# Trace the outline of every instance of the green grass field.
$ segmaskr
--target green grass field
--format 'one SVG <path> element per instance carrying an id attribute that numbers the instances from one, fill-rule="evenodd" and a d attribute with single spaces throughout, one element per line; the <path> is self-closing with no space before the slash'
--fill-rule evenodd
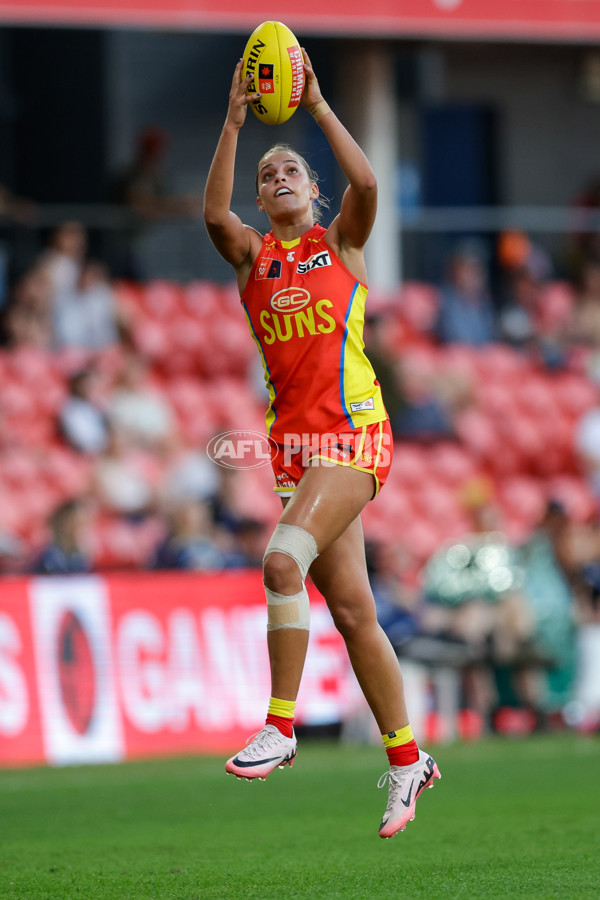
<path id="1" fill-rule="evenodd" d="M 383 750 L 303 741 L 294 769 L 276 770 L 266 782 L 242 783 L 224 774 L 222 758 L 162 760 L 113 766 L 2 771 L 0 777 L 0 897 L 36 900 L 74 898 L 113 900 L 196 900 L 200 898 L 413 898 L 600 898 L 600 748 L 599 741 L 550 736 L 526 740 L 492 740 L 472 745 L 437 748 L 435 755 L 444 778 L 418 800 L 416 820 L 391 841 L 381 841 L 376 832 L 387 797 L 376 789 L 377 776 L 386 768 Z"/>

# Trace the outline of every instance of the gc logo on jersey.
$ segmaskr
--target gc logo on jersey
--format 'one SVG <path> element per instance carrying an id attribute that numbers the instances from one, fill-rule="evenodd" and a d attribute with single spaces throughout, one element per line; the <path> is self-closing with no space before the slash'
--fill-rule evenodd
<path id="1" fill-rule="evenodd" d="M 293 313 L 306 307 L 311 300 L 311 295 L 305 288 L 290 287 L 279 291 L 272 295 L 270 302 L 271 308 L 276 311 Z"/>
<path id="2" fill-rule="evenodd" d="M 321 251 L 321 252 L 312 256 L 306 260 L 298 263 L 297 270 L 296 270 L 298 274 L 304 274 L 313 269 L 332 265 L 331 259 L 328 251 Z"/>

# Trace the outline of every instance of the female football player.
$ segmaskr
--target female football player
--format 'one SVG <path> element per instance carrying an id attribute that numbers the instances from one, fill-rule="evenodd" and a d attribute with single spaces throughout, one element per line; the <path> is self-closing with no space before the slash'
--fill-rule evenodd
<path id="1" fill-rule="evenodd" d="M 293 720 L 309 636 L 309 603 L 305 583 L 307 572 L 326 600 L 336 626 L 343 637 L 353 669 L 382 735 L 390 766 L 377 783 L 388 788 L 388 802 L 378 834 L 390 838 L 414 818 L 416 799 L 440 775 L 435 761 L 417 746 L 409 724 L 397 655 L 379 625 L 367 574 L 360 512 L 385 482 L 392 456 L 391 432 L 378 383 L 364 351 L 362 336 L 367 285 L 364 249 L 375 219 L 377 196 L 376 176 L 363 152 L 325 101 L 309 59 L 304 49 L 305 85 L 301 103 L 322 129 L 348 182 L 338 214 L 326 229 L 316 222 L 320 212 L 318 179 L 302 156 L 287 145 L 274 145 L 259 161 L 256 174 L 257 206 L 268 217 L 270 229 L 265 236 L 242 222 L 231 209 L 238 138 L 250 103 L 261 95 L 246 93 L 253 76 L 244 77 L 241 59 L 234 72 L 227 114 L 205 186 L 204 214 L 208 232 L 217 250 L 235 271 L 243 307 L 264 366 L 270 401 L 265 419 L 272 443 L 275 486 L 285 507 L 265 552 L 263 572 L 268 611 L 267 639 L 271 673 L 271 697 L 264 726 L 246 747 L 226 762 L 226 771 L 247 779 L 264 778 L 277 766 L 291 765 L 297 752 Z"/>

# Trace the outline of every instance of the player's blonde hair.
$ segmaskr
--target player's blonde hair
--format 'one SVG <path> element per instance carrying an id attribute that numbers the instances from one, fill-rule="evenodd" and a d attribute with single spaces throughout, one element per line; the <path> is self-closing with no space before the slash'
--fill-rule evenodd
<path id="1" fill-rule="evenodd" d="M 319 175 L 309 164 L 306 159 L 293 148 L 290 144 L 283 142 L 278 142 L 270 147 L 262 156 L 257 166 L 256 183 L 257 197 L 259 192 L 258 181 L 260 162 L 272 154 L 278 152 L 286 152 L 292 154 L 302 166 L 305 170 L 311 184 L 318 185 L 319 181 Z M 320 193 L 319 197 L 315 199 L 313 206 L 313 214 L 315 222 L 320 222 L 323 215 L 323 209 L 329 209 L 329 199 Z"/>

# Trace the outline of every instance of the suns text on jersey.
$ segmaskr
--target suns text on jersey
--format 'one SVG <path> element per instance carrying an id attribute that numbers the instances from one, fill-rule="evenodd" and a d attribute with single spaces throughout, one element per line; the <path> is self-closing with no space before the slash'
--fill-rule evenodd
<path id="1" fill-rule="evenodd" d="M 310 306 L 294 313 L 284 314 L 262 310 L 260 314 L 260 323 L 264 331 L 263 341 L 268 345 L 274 344 L 276 340 L 284 342 L 291 340 L 295 336 L 302 338 L 308 335 L 328 334 L 334 331 L 336 326 L 335 319 L 325 310 L 333 308 L 333 302 L 327 299 L 321 299 L 315 303 L 314 308 Z"/>

